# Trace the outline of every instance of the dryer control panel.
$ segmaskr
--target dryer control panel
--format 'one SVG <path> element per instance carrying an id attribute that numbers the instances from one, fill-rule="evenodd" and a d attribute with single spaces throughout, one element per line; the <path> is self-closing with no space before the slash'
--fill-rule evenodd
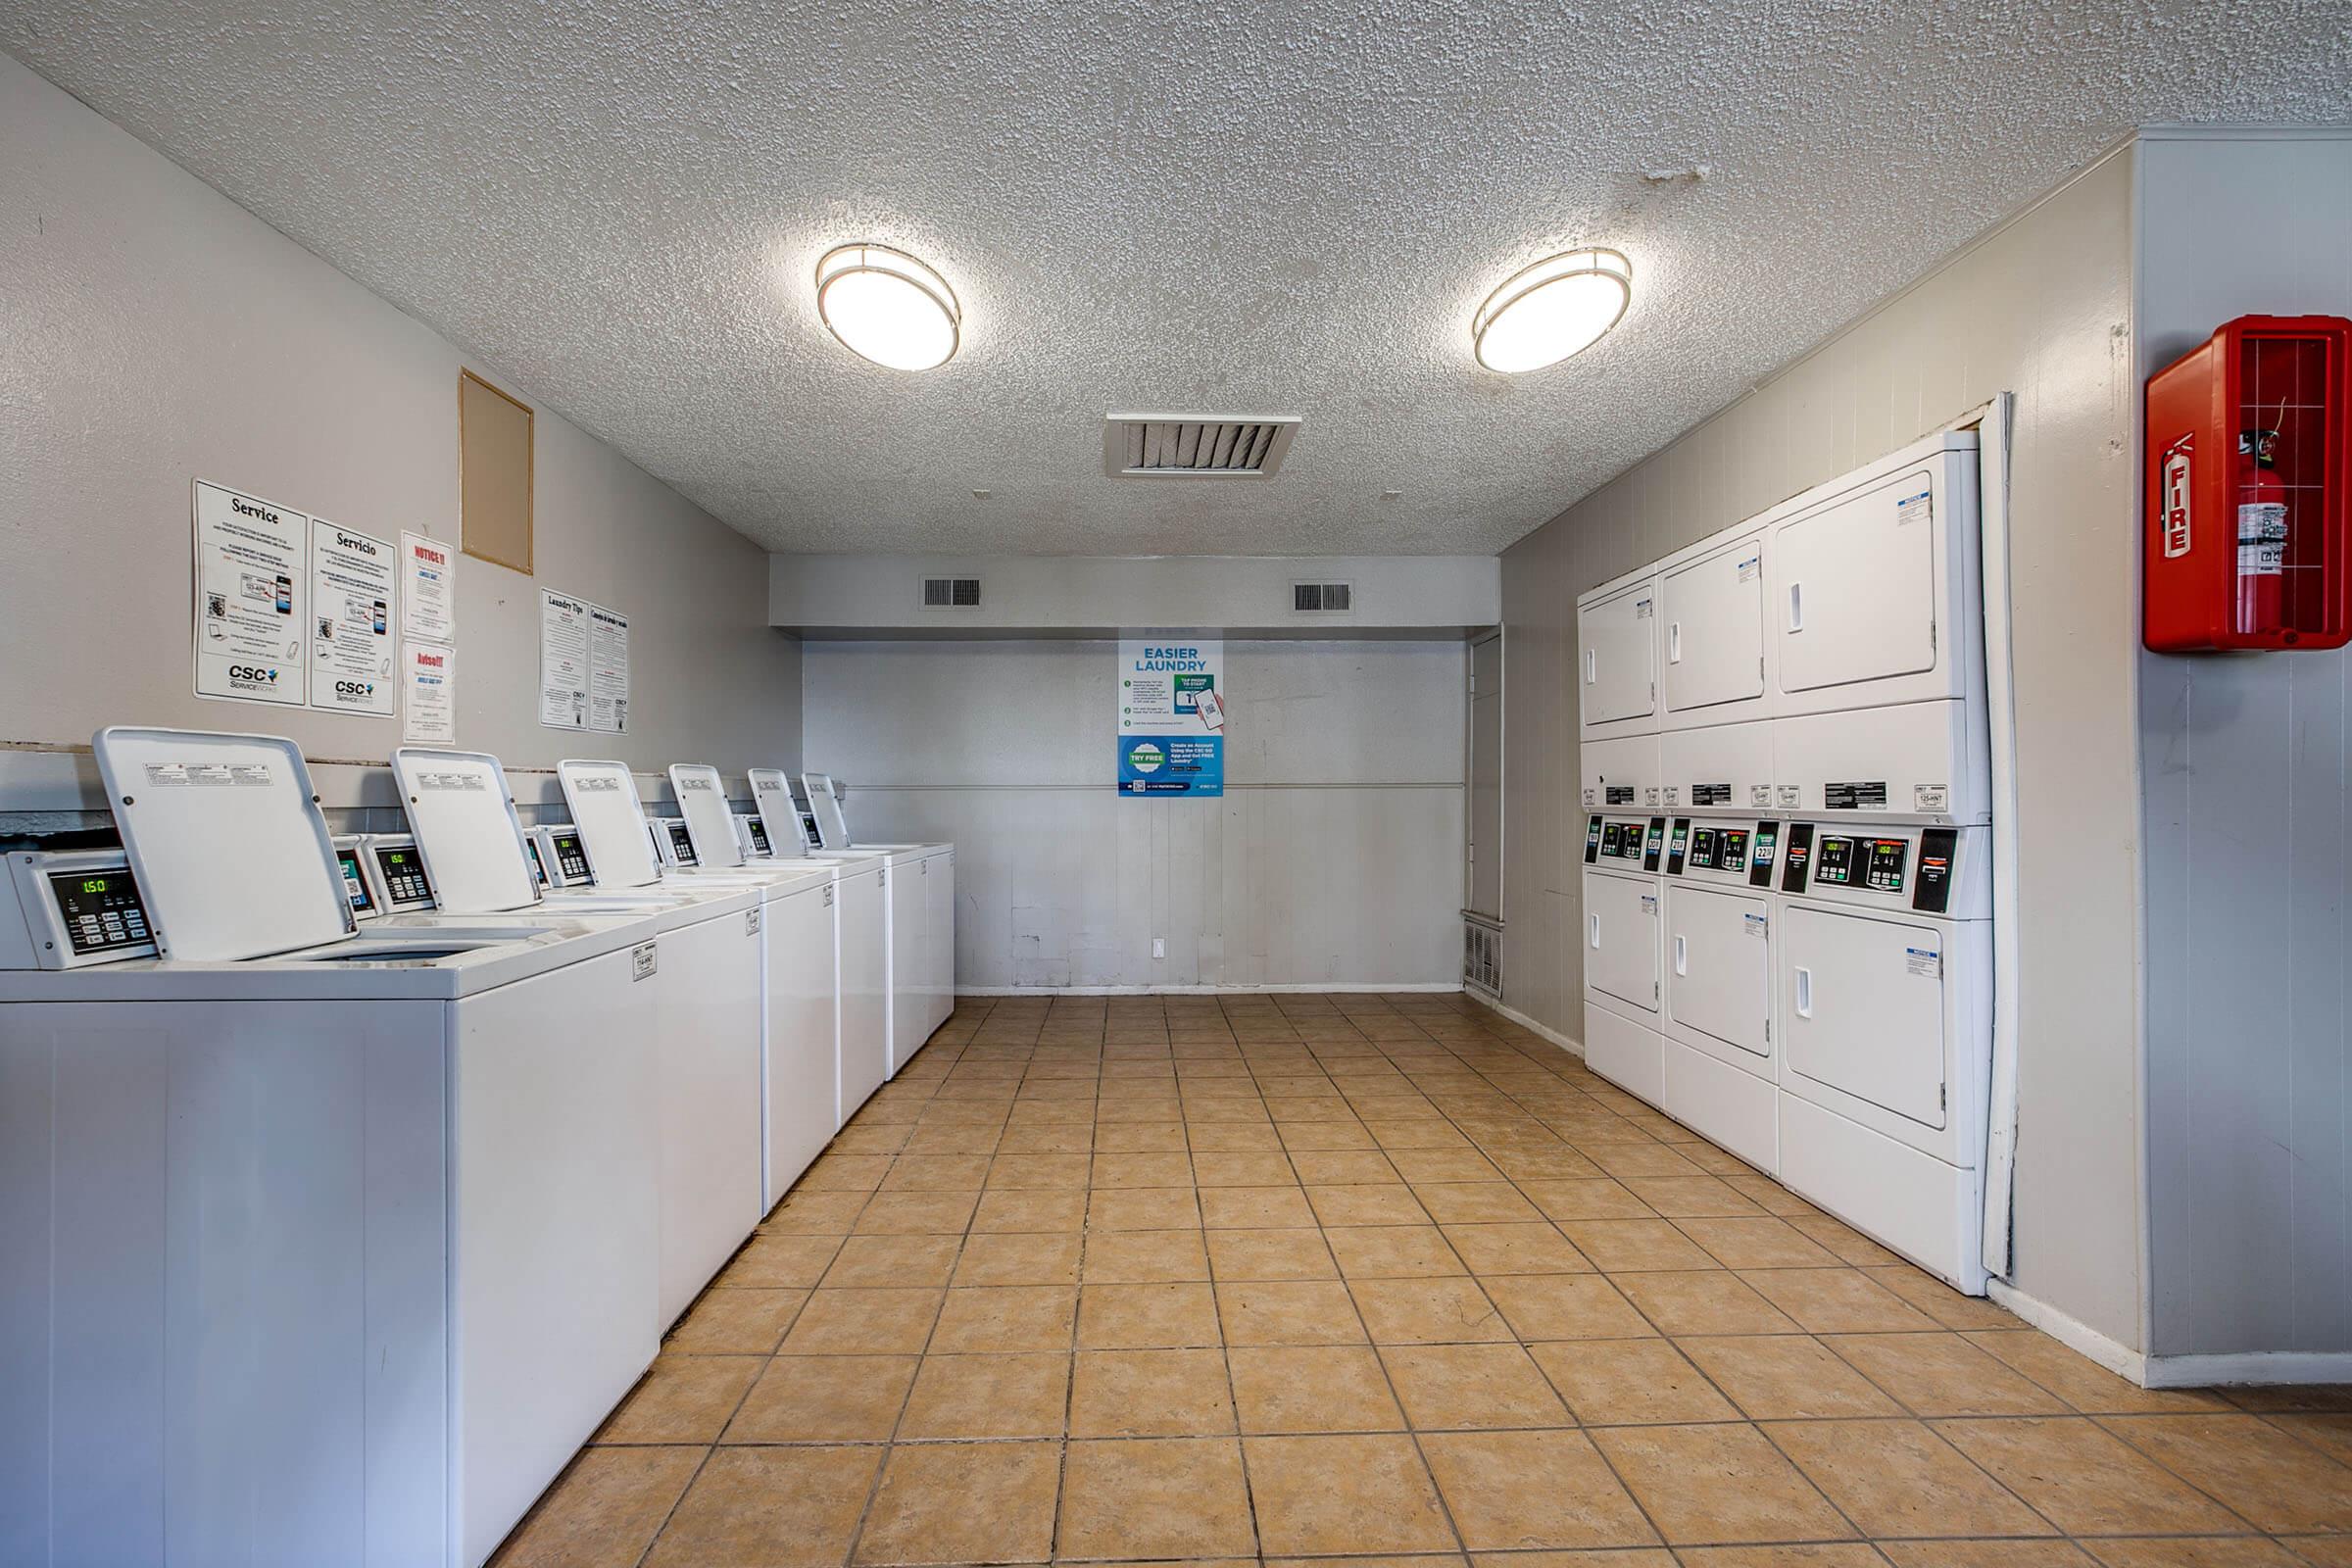
<path id="1" fill-rule="evenodd" d="M 1608 864 L 1620 869 L 1659 870 L 1666 841 L 1667 818 L 1661 817 L 1622 817 L 1596 813 L 1589 816 L 1584 859 L 1587 864 Z"/>
<path id="2" fill-rule="evenodd" d="M 1978 917 L 1984 913 L 1985 894 L 1981 873 L 1962 880 L 1964 852 L 1970 861 L 1982 857 L 1977 842 L 1984 830 L 1938 827 L 1892 828 L 1865 834 L 1820 830 L 1815 824 L 1798 822 L 1788 825 L 1788 844 L 1781 883 L 1782 892 L 1877 907 L 1905 907 L 1924 913 Z"/>
<path id="3" fill-rule="evenodd" d="M 1665 870 L 1668 875 L 1753 886 L 1769 886 L 1783 824 L 1773 819 L 1715 821 L 1676 818 L 1670 831 Z"/>
<path id="4" fill-rule="evenodd" d="M 122 852 L 20 852 L 9 855 L 11 890 L 23 919 L 0 937 L 0 953 L 10 956 L 2 967 L 63 969 L 137 956 L 153 956 L 156 951 L 145 906 Z"/>

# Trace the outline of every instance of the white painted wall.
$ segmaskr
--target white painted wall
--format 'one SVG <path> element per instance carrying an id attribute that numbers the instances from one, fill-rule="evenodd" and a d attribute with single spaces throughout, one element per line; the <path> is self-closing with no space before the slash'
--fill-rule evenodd
<path id="1" fill-rule="evenodd" d="M 1579 593 L 1906 443 L 2007 389 L 2017 394 L 2013 484 L 2023 977 L 2015 1285 L 2127 1346 L 2140 1347 L 2138 798 L 2135 711 L 2135 383 L 2131 347 L 2132 154 L 2112 155 L 1737 403 L 1513 547 L 1503 558 L 1504 617 L 1512 663 L 1506 747 L 1506 1001 L 1544 1025 L 1581 1039 L 1580 914 L 1573 601 Z"/>
<path id="2" fill-rule="evenodd" d="M 1228 791 L 1222 801 L 1140 801 L 1115 796 L 1115 643 L 1087 640 L 808 642 L 804 661 L 807 760 L 848 783 L 852 826 L 861 840 L 953 839 L 958 848 L 957 983 L 964 987 L 1449 985 L 1458 977 L 1466 650 L 1456 641 L 1227 642 Z M 1152 937 L 1166 938 L 1166 959 L 1151 958 Z"/>
<path id="3" fill-rule="evenodd" d="M 1030 636 L 1076 632 L 1103 635 L 1134 626 L 1251 629 L 1345 637 L 1378 630 L 1455 631 L 1491 625 L 1499 617 L 1499 564 L 1495 557 L 920 557 L 781 555 L 771 558 L 771 618 L 780 626 L 820 634 L 828 630 L 954 637 L 1004 630 Z M 984 587 L 978 608 L 926 611 L 919 602 L 922 579 L 933 576 L 979 576 Z M 1292 611 L 1294 582 L 1348 582 L 1354 590 L 1351 611 L 1339 614 Z"/>
<path id="4" fill-rule="evenodd" d="M 9 669 L 0 686 L 0 743 L 74 747 L 107 722 L 247 728 L 292 735 L 312 758 L 382 761 L 400 742 L 398 723 L 194 698 L 189 675 L 190 481 L 200 475 L 392 539 L 404 526 L 458 540 L 457 376 L 465 364 L 527 398 L 531 394 L 334 270 L 16 62 L 0 55 L 0 611 Z M 528 766 L 586 752 L 616 755 L 647 768 L 697 756 L 731 769 L 798 757 L 798 644 L 767 624 L 765 554 L 544 406 L 536 441 L 537 579 L 467 558 L 459 564 L 461 743 Z M 607 602 L 632 617 L 633 735 L 592 738 L 538 727 L 535 720 L 538 583 Z"/>
<path id="5" fill-rule="evenodd" d="M 2352 1351 L 2352 650 L 2229 657 L 2140 656 L 2140 713 L 2147 832 L 2147 1021 L 2152 1311 L 2150 1351 L 2160 1354 Z M 2158 370 L 2234 317 L 2252 313 L 2352 315 L 2352 135 L 2166 133 L 2140 143 L 2140 373 Z"/>

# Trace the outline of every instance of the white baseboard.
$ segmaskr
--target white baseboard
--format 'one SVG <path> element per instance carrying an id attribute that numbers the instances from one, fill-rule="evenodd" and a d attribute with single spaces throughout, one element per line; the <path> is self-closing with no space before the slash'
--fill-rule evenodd
<path id="1" fill-rule="evenodd" d="M 1987 1280 L 1987 1295 L 1993 1301 L 2100 1365 L 2137 1384 L 2146 1385 L 2146 1356 L 2057 1308 L 2020 1291 L 2002 1279 L 1994 1278 Z"/>
<path id="2" fill-rule="evenodd" d="M 1584 1055 L 1582 1043 L 1551 1028 L 1498 1001 L 1474 990 L 1464 988 L 1466 996 L 1501 1016 L 1533 1032 L 1581 1060 Z"/>
<path id="3" fill-rule="evenodd" d="M 1004 986 L 959 985 L 955 989 L 957 996 L 998 997 L 1102 996 L 1299 994 L 1322 993 L 1393 993 L 1438 994 L 1460 993 L 1463 989 L 1459 982 L 1333 981 L 1329 982 L 1240 985 L 1059 986 Z"/>
<path id="4" fill-rule="evenodd" d="M 2150 1355 L 2131 1348 L 2075 1318 L 1996 1278 L 1987 1282 L 1989 1298 L 2094 1361 L 2140 1386 L 2157 1390 L 2231 1385 L 2244 1386 L 2321 1385 L 2352 1383 L 2352 1352 L 2248 1352 Z"/>
<path id="5" fill-rule="evenodd" d="M 2157 1355 L 2147 1357 L 2145 1386 L 2152 1388 L 2185 1388 L 2224 1385 L 2330 1385 L 2352 1383 L 2352 1352 L 2239 1352 L 2231 1353 Z"/>

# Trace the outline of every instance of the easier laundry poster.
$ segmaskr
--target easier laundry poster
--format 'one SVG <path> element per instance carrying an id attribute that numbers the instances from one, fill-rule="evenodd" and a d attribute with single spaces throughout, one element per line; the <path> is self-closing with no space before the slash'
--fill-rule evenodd
<path id="1" fill-rule="evenodd" d="M 1149 637 L 1123 640 L 1119 645 L 1117 760 L 1119 794 L 1130 797 L 1221 797 L 1224 785 L 1223 747 L 1227 697 L 1223 679 L 1223 641 Z"/>

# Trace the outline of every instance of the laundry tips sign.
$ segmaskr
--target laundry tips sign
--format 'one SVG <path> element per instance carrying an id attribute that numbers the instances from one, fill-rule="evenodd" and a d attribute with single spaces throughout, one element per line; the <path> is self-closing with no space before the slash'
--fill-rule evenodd
<path id="1" fill-rule="evenodd" d="M 1223 750 L 1228 693 L 1223 683 L 1223 642 L 1160 638 L 1125 639 L 1119 645 L 1117 738 L 1118 792 L 1125 797 L 1222 797 L 1224 780 Z"/>

